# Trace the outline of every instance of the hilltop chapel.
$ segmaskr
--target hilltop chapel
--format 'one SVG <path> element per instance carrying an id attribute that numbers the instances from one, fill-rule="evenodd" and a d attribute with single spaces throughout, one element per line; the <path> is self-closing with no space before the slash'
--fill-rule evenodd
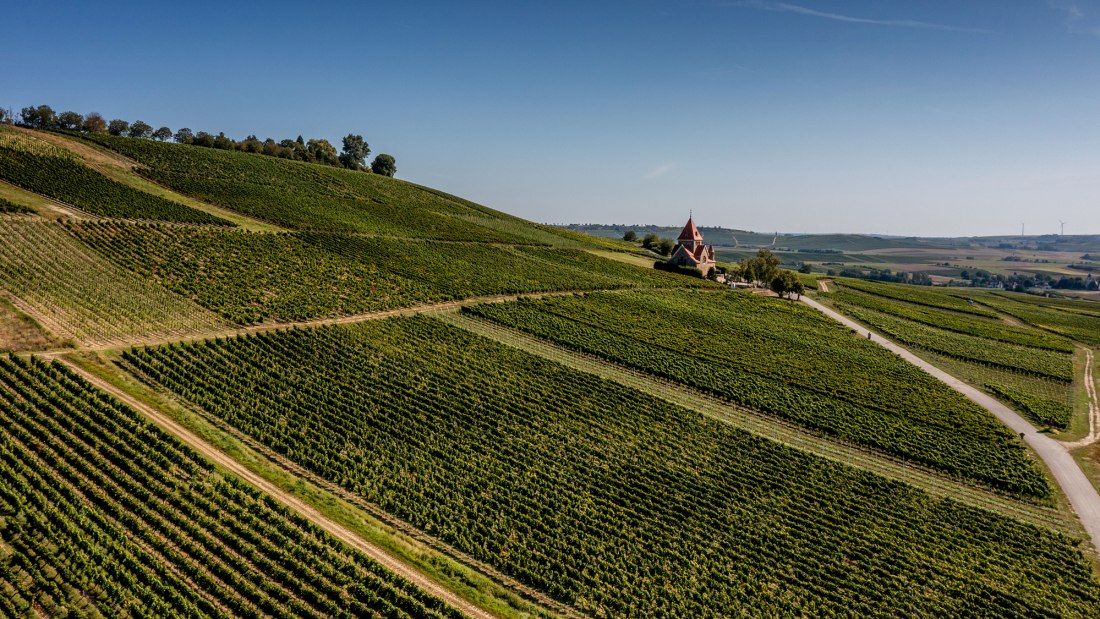
<path id="1" fill-rule="evenodd" d="M 688 221 L 677 239 L 677 246 L 668 260 L 668 264 L 698 268 L 705 278 L 715 266 L 714 252 L 712 246 L 704 244 L 702 235 L 690 216 Z"/>

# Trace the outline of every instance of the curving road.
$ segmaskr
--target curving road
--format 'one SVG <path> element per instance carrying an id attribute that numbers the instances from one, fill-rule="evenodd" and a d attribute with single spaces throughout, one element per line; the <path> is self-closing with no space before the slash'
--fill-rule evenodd
<path id="1" fill-rule="evenodd" d="M 930 364 L 899 345 L 872 333 L 867 328 L 803 295 L 802 302 L 820 311 L 827 316 L 854 330 L 862 337 L 870 336 L 872 340 L 935 377 L 990 412 L 1010 428 L 1020 434 L 1044 462 L 1067 497 L 1095 546 L 1100 539 L 1100 495 L 1081 470 L 1068 451 L 1065 445 L 1039 432 L 1028 422 L 999 401 Z"/>

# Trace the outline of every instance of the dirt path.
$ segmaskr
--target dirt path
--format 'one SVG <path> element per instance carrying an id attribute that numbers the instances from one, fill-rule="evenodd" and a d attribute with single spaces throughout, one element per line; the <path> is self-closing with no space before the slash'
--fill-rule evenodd
<path id="1" fill-rule="evenodd" d="M 319 327 L 354 323 L 457 309 L 467 305 L 504 302 L 522 299 L 533 299 L 571 295 L 581 291 L 556 291 L 550 292 L 526 293 L 472 297 L 460 300 L 425 304 L 333 318 L 326 318 L 301 321 L 272 323 L 201 331 L 185 334 L 159 334 L 147 337 L 121 338 L 89 342 L 76 348 L 49 350 L 48 354 L 54 355 L 77 351 L 97 352 L 219 338 L 223 338 L 295 328 Z M 40 315 L 22 304 L 18 308 L 39 320 Z M 12 298 L 13 305 L 19 300 Z"/>
<path id="2" fill-rule="evenodd" d="M 496 616 L 476 606 L 441 586 L 373 544 L 363 539 L 352 531 L 329 519 L 312 506 L 283 490 L 247 468 L 215 447 L 210 445 L 168 416 L 142 402 L 106 381 L 63 358 L 56 358 L 71 370 L 96 387 L 129 406 L 195 450 L 208 460 L 222 467 L 278 501 L 327 532 L 413 584 L 422 590 L 442 600 L 469 617 L 480 619 L 492 619 Z"/>
<path id="3" fill-rule="evenodd" d="M 828 280 L 822 279 L 824 280 L 818 280 L 818 287 L 821 292 L 829 293 L 830 289 L 829 286 L 833 283 L 832 280 Z"/>
<path id="4" fill-rule="evenodd" d="M 1000 402 L 918 357 L 905 348 L 868 331 L 865 327 L 810 299 L 802 297 L 803 302 L 855 331 L 862 337 L 867 337 L 938 379 L 990 412 L 1011 429 L 1019 434 L 1044 462 L 1068 499 L 1095 547 L 1100 545 L 1100 495 L 1076 463 L 1065 445 L 1036 430 L 1031 424 Z"/>
<path id="5" fill-rule="evenodd" d="M 1066 447 L 1071 449 L 1092 444 L 1100 440 L 1100 404 L 1098 400 L 1093 369 L 1094 356 L 1092 349 L 1086 349 L 1086 360 L 1083 377 L 1088 400 L 1089 416 L 1089 432 L 1087 436 L 1077 441 L 1065 443 Z"/>

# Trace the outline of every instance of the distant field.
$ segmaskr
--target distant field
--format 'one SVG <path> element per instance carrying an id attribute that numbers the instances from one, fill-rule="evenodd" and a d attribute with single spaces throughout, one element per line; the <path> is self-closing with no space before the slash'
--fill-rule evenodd
<path id="1" fill-rule="evenodd" d="M 1062 535 L 929 496 L 912 488 L 788 449 L 631 390 L 494 343 L 424 316 L 127 351 L 126 364 L 298 463 L 436 537 L 591 616 L 723 616 L 735 609 L 752 616 L 904 615 L 918 617 L 993 614 L 1094 616 L 1100 612 L 1100 589 L 1074 541 Z M 1022 453 L 1003 444 L 994 453 Z"/>
<path id="2" fill-rule="evenodd" d="M 611 293 L 476 306 L 465 311 L 601 357 L 692 386 L 755 409 L 765 411 L 825 433 L 918 461 L 950 473 L 974 479 L 1011 493 L 1036 498 L 1045 498 L 1050 490 L 1019 441 L 986 411 L 873 343 L 853 337 L 850 332 L 804 305 L 745 294 L 638 293 Z"/>
<path id="3" fill-rule="evenodd" d="M 217 473 L 210 464 L 129 409 L 91 387 L 60 366 L 0 355 L 0 530 L 0 616 L 109 617 L 361 617 L 458 617 L 462 616 L 240 482 Z"/>

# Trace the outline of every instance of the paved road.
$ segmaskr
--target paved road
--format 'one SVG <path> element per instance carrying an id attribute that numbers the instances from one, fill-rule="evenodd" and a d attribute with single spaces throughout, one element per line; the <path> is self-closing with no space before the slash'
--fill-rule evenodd
<path id="1" fill-rule="evenodd" d="M 1100 541 L 1100 495 L 1086 477 L 1063 444 L 1038 431 L 1028 422 L 999 401 L 928 363 L 902 347 L 876 334 L 871 334 L 872 340 L 922 369 L 989 411 L 1015 432 L 1022 434 L 1026 443 L 1031 446 L 1047 466 L 1067 497 L 1096 547 Z M 866 328 L 813 300 L 803 296 L 802 301 L 833 319 L 856 331 L 864 338 L 871 333 Z"/>

